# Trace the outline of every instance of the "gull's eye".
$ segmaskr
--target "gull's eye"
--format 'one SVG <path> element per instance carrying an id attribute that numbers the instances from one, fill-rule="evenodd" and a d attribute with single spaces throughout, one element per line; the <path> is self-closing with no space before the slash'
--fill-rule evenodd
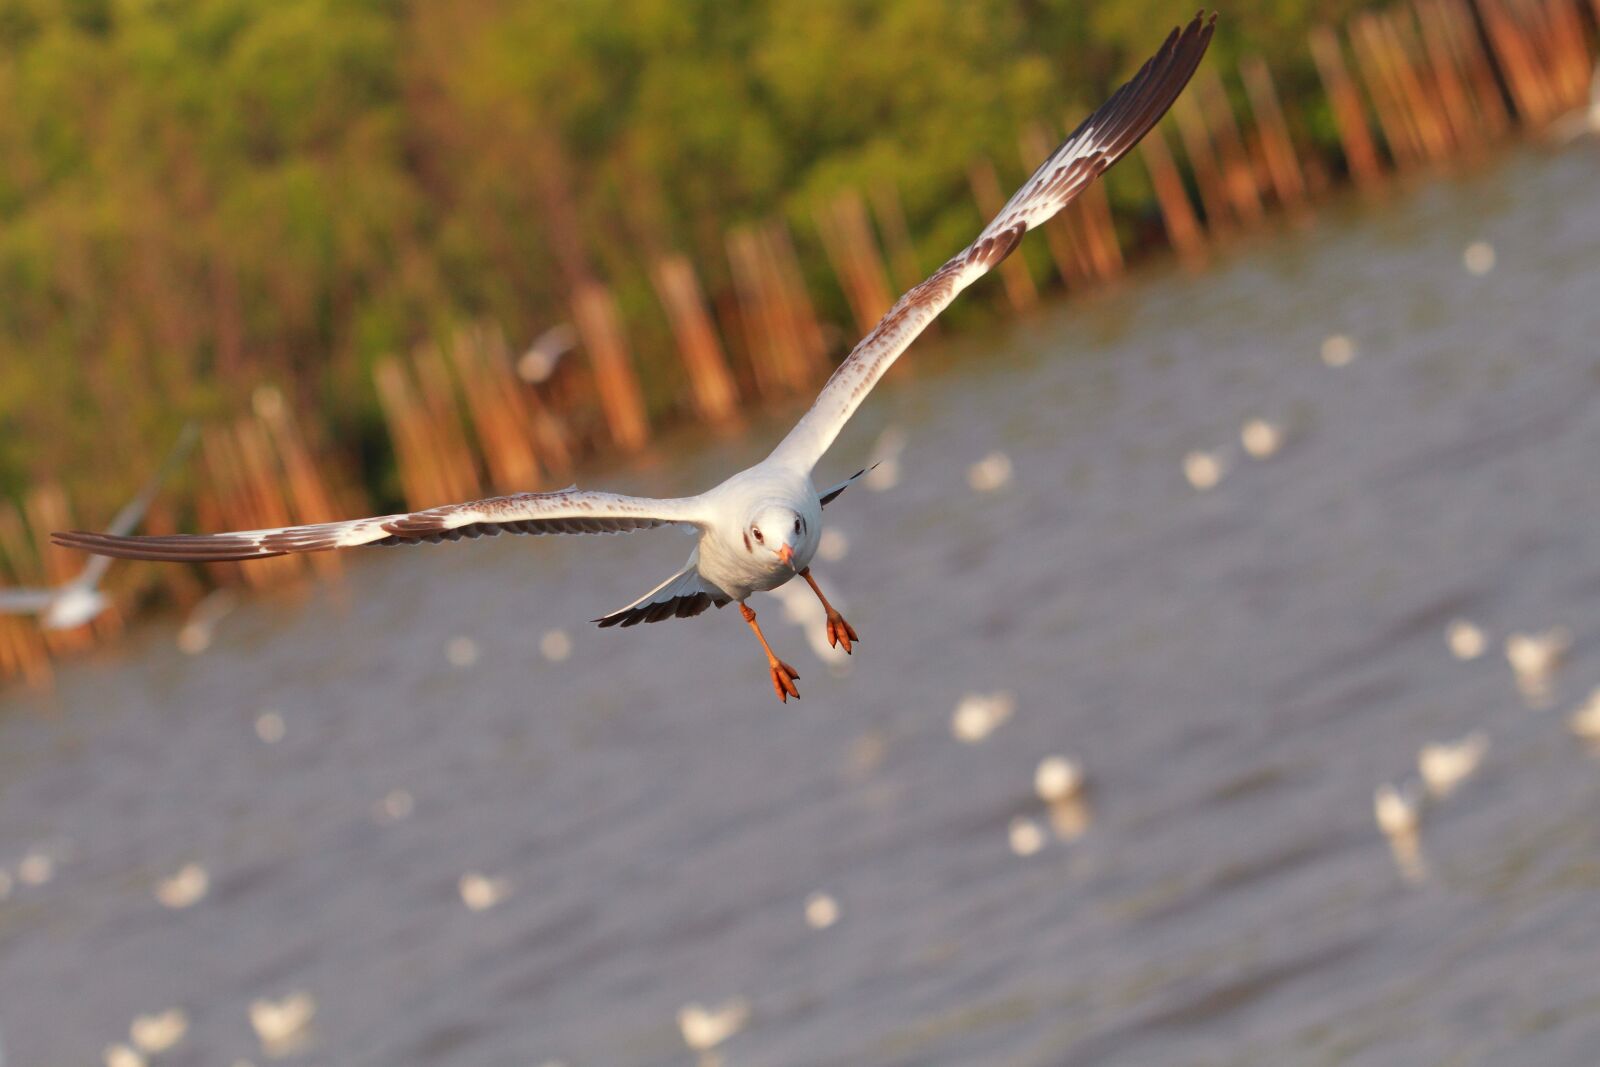
<path id="1" fill-rule="evenodd" d="M 798 516 L 795 520 L 793 529 L 795 533 L 799 533 L 801 529 L 801 520 Z"/>
<path id="2" fill-rule="evenodd" d="M 764 544 L 764 537 L 759 528 L 753 526 L 752 531 L 755 540 L 759 543 Z"/>

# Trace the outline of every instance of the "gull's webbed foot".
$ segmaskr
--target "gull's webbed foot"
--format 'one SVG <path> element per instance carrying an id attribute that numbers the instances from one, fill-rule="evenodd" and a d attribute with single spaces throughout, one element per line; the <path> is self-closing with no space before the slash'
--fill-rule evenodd
<path id="1" fill-rule="evenodd" d="M 859 642 L 859 636 L 839 612 L 830 608 L 828 613 L 826 625 L 826 634 L 830 647 L 841 646 L 847 654 L 851 654 L 853 649 L 853 642 Z"/>
<path id="2" fill-rule="evenodd" d="M 784 704 L 791 695 L 798 701 L 800 697 L 796 683 L 799 677 L 798 673 L 793 667 L 782 661 L 774 658 L 770 663 L 771 676 L 775 691 Z"/>
<path id="3" fill-rule="evenodd" d="M 778 658 L 772 650 L 756 621 L 756 613 L 741 601 L 739 605 L 740 613 L 759 641 L 767 657 L 775 691 L 783 703 L 791 696 L 798 700 L 800 696 L 796 683 L 799 676 L 794 668 Z"/>
<path id="4" fill-rule="evenodd" d="M 847 654 L 852 654 L 853 643 L 860 640 L 856 632 L 842 616 L 829 602 L 807 566 L 798 572 L 810 586 L 824 608 L 827 616 L 826 634 L 830 647 L 842 647 Z"/>

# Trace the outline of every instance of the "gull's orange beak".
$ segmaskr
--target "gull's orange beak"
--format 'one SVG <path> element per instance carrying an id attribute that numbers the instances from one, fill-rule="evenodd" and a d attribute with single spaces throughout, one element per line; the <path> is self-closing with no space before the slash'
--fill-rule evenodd
<path id="1" fill-rule="evenodd" d="M 793 550 L 792 546 L 786 543 L 777 551 L 778 559 L 792 570 L 794 569 Z"/>

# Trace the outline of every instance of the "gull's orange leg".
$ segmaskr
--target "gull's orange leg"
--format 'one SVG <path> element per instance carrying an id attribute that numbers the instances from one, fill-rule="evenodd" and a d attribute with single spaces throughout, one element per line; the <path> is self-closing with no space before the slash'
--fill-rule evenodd
<path id="1" fill-rule="evenodd" d="M 807 567 L 798 572 L 810 586 L 822 604 L 827 615 L 826 634 L 831 648 L 841 643 L 846 654 L 852 654 L 852 643 L 860 640 L 857 634 L 850 625 L 828 601 Z"/>
<path id="2" fill-rule="evenodd" d="M 742 616 L 751 628 L 766 654 L 775 690 L 780 699 L 786 703 L 789 696 L 799 699 L 800 695 L 795 683 L 800 675 L 793 668 L 776 657 L 756 621 L 756 613 L 742 602 L 738 605 Z"/>

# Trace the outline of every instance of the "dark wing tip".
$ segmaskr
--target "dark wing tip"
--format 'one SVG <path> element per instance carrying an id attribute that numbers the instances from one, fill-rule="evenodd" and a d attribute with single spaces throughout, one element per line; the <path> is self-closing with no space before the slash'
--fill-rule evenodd
<path id="1" fill-rule="evenodd" d="M 264 551 L 253 538 L 218 535 L 121 536 L 86 531 L 58 531 L 51 534 L 51 542 L 58 546 L 115 558 L 172 562 L 226 562 L 265 558 L 286 554 L 281 551 Z"/>

